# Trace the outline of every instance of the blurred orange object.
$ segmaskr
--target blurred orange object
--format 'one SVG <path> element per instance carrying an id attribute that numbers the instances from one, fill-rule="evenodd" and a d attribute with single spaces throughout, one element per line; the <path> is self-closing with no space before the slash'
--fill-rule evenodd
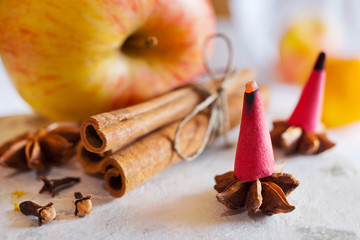
<path id="1" fill-rule="evenodd" d="M 312 69 L 314 60 L 320 51 L 325 51 L 330 57 L 333 50 L 336 45 L 334 40 L 331 36 L 330 29 L 321 21 L 317 19 L 306 18 L 302 18 L 290 26 L 281 37 L 279 48 L 279 56 L 278 69 L 283 78 L 284 81 L 291 83 L 303 84 L 306 80 L 311 69 Z"/>
<path id="2" fill-rule="evenodd" d="M 326 76 L 325 91 L 322 120 L 327 127 L 333 127 L 343 125 L 360 119 L 360 60 L 328 59 L 326 65 Z"/>

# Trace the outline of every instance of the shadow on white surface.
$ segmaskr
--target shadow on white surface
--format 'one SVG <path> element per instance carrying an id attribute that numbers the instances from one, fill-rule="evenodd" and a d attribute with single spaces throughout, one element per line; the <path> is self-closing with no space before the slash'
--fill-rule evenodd
<path id="1" fill-rule="evenodd" d="M 6 212 L 7 218 L 7 219 L 11 221 L 11 225 L 9 225 L 13 228 L 25 228 L 25 229 L 38 227 L 38 221 L 37 217 L 33 216 L 28 216 L 27 218 L 29 219 L 25 220 L 21 213 L 13 210 L 10 210 Z"/>

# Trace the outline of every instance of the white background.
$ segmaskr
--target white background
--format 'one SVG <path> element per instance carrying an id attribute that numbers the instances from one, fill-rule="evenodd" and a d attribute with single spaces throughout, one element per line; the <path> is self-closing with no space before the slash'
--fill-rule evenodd
<path id="1" fill-rule="evenodd" d="M 13 86 L 7 75 L 0 59 L 0 116 L 4 116 L 17 114 L 22 113 L 27 113 L 31 112 L 31 110 L 29 106 L 19 95 Z"/>

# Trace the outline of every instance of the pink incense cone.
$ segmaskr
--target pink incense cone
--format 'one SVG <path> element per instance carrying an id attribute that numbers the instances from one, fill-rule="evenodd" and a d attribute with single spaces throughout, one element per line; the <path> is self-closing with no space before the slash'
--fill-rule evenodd
<path id="1" fill-rule="evenodd" d="M 271 175 L 274 170 L 274 158 L 272 145 L 268 127 L 261 95 L 256 82 L 247 82 L 244 97 L 243 110 L 240 130 L 235 161 L 234 173 L 237 178 L 243 181 L 252 181 Z"/>
<path id="2" fill-rule="evenodd" d="M 289 125 L 294 125 L 302 128 L 307 131 L 312 132 L 316 132 L 321 116 L 322 112 L 323 100 L 324 96 L 325 74 L 324 66 L 325 64 L 325 53 L 321 52 L 319 55 L 313 70 L 304 88 L 298 103 L 294 111 L 288 121 Z"/>

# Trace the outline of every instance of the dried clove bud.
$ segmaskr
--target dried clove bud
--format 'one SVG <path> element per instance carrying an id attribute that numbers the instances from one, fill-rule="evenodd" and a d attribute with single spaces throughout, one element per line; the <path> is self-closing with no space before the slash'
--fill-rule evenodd
<path id="1" fill-rule="evenodd" d="M 80 182 L 80 178 L 74 177 L 69 177 L 61 179 L 54 179 L 50 180 L 43 176 L 40 176 L 40 178 L 44 183 L 44 185 L 38 193 L 49 192 L 53 198 L 57 192 L 60 190 L 70 187 Z"/>
<path id="2" fill-rule="evenodd" d="M 51 202 L 44 206 L 39 205 L 31 201 L 25 201 L 21 203 L 20 203 L 19 207 L 21 212 L 25 215 L 32 215 L 38 217 L 38 223 L 40 227 L 43 223 L 47 223 L 55 219 L 56 215 L 56 212 L 52 202 Z"/>
<path id="3" fill-rule="evenodd" d="M 75 203 L 75 216 L 78 216 L 82 217 L 86 215 L 89 215 L 92 211 L 92 206 L 91 197 L 90 195 L 85 197 L 79 192 L 75 192 L 74 194 L 75 198 L 74 205 Z"/>

